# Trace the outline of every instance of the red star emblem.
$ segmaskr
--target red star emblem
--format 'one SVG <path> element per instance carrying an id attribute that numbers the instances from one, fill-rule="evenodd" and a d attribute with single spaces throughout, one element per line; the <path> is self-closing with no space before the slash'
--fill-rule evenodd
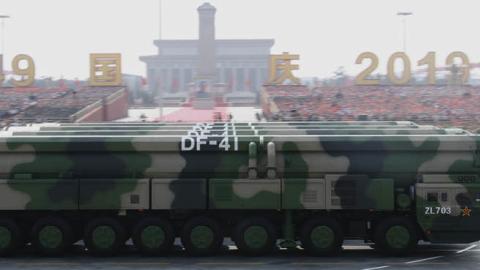
<path id="1" fill-rule="evenodd" d="M 463 208 L 462 215 L 464 217 L 470 217 L 471 215 L 472 210 L 466 206 L 467 207 Z"/>

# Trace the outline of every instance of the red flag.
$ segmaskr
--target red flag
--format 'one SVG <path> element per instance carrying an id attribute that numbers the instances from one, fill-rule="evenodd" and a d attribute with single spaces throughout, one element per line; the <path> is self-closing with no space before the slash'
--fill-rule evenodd
<path id="1" fill-rule="evenodd" d="M 247 77 L 246 81 L 245 82 L 246 90 L 248 91 L 252 91 L 252 84 L 251 80 Z"/>
<path id="2" fill-rule="evenodd" d="M 80 89 L 81 85 L 81 82 L 77 79 L 79 78 L 75 78 L 75 86 L 76 90 Z"/>
<path id="3" fill-rule="evenodd" d="M 59 89 L 63 90 L 67 89 L 66 88 L 65 80 L 64 79 L 60 79 L 59 82 Z"/>
<path id="4" fill-rule="evenodd" d="M 230 92 L 234 91 L 235 86 L 234 71 L 232 68 L 228 84 L 228 89 Z"/>
<path id="5" fill-rule="evenodd" d="M 179 89 L 178 90 L 179 86 L 179 80 L 176 78 L 175 77 L 172 81 L 172 90 L 173 92 L 177 92 Z"/>

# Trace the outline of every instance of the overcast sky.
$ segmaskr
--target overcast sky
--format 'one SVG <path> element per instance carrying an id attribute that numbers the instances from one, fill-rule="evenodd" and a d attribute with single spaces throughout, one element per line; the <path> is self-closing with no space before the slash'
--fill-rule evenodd
<path id="1" fill-rule="evenodd" d="M 410 11 L 415 14 L 408 18 L 408 36 L 407 51 L 414 65 L 429 51 L 437 51 L 437 64 L 443 66 L 447 53 L 458 50 L 464 51 L 470 58 L 470 62 L 480 62 L 480 41 L 478 28 L 480 24 L 480 1 L 476 0 L 272 0 L 210 0 L 217 8 L 217 38 L 275 38 L 274 54 L 287 51 L 301 55 L 299 76 L 330 76 L 337 67 L 344 66 L 348 73 L 357 74 L 363 66 L 354 64 L 356 58 L 362 51 L 372 51 L 380 57 L 380 72 L 386 65 L 389 55 L 402 49 L 402 20 L 395 14 L 399 11 Z M 0 13 L 12 16 L 6 23 L 6 56 L 5 65 L 9 69 L 11 60 L 16 53 L 27 53 L 35 60 L 38 76 L 49 76 L 71 78 L 84 78 L 88 77 L 89 53 L 98 52 L 121 52 L 124 65 L 123 72 L 144 75 L 146 66 L 138 60 L 139 56 L 157 53 L 152 41 L 158 38 L 159 26 L 159 0 L 0 0 Z M 198 21 L 196 8 L 205 1 L 199 0 L 163 0 L 163 39 L 197 39 Z"/>

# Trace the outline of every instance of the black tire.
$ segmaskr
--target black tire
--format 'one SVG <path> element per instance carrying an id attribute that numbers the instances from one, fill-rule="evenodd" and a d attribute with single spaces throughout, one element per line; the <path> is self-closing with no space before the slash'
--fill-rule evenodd
<path id="1" fill-rule="evenodd" d="M 417 231 L 413 223 L 410 219 L 402 217 L 392 217 L 382 221 L 376 226 L 374 234 L 375 248 L 382 253 L 386 255 L 401 256 L 406 255 L 415 250 L 418 242 L 418 238 Z"/>
<path id="2" fill-rule="evenodd" d="M 302 246 L 308 255 L 317 256 L 337 255 L 341 250 L 343 242 L 343 232 L 341 226 L 335 219 L 327 217 L 314 217 L 305 222 L 301 228 L 300 235 Z"/>
<path id="3" fill-rule="evenodd" d="M 196 217 L 189 220 L 183 227 L 181 236 L 181 240 L 184 247 L 186 251 L 189 255 L 198 256 L 204 256 L 213 255 L 218 252 L 221 247 L 223 243 L 223 234 L 218 223 L 214 220 L 210 218 L 206 217 Z"/>
<path id="4" fill-rule="evenodd" d="M 168 253 L 172 248 L 175 239 L 175 235 L 172 226 L 169 222 L 159 218 L 144 218 L 134 227 L 132 236 L 132 240 L 135 246 L 142 254 L 147 255 L 163 255 Z"/>
<path id="5" fill-rule="evenodd" d="M 116 254 L 124 244 L 127 239 L 126 235 L 127 235 L 125 227 L 117 220 L 113 218 L 96 218 L 87 224 L 85 228 L 84 239 L 85 244 L 89 252 L 95 256 L 111 256 Z"/>
<path id="6" fill-rule="evenodd" d="M 69 248 L 70 248 L 73 242 L 73 230 L 71 226 L 67 221 L 62 218 L 56 217 L 46 217 L 38 220 L 34 225 L 32 229 L 32 244 L 38 252 L 44 255 L 53 256 L 61 255 Z"/>
<path id="7" fill-rule="evenodd" d="M 277 238 L 277 233 L 272 223 L 267 219 L 259 217 L 260 218 L 247 218 L 235 226 L 233 233 L 233 239 L 238 249 L 243 255 L 252 256 L 258 256 L 267 254 L 272 252 L 275 247 Z"/>
<path id="8" fill-rule="evenodd" d="M 24 240 L 22 230 L 14 220 L 7 218 L 0 218 L 0 256 L 5 257 L 9 256 L 14 255 L 17 250 L 24 245 Z"/>

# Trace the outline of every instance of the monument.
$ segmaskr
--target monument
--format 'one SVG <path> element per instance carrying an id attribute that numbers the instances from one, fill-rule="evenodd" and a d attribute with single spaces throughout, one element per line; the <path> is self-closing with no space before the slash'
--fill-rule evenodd
<path id="1" fill-rule="evenodd" d="M 263 84 L 268 81 L 271 49 L 274 44 L 274 39 L 216 39 L 215 22 L 216 8 L 208 3 L 204 3 L 197 9 L 199 17 L 199 30 L 198 39 L 188 40 L 160 39 L 153 42 L 158 47 L 158 54 L 149 56 L 143 56 L 139 59 L 147 64 L 147 81 L 149 89 L 164 105 L 178 106 L 192 103 L 198 98 L 209 98 L 213 103 L 227 105 L 252 105 L 257 102 L 259 93 Z"/>
<path id="2" fill-rule="evenodd" d="M 209 83 L 214 82 L 216 74 L 216 63 L 215 40 L 215 17 L 216 9 L 207 2 L 198 8 L 199 18 L 199 31 L 198 52 L 199 50 L 198 59 L 199 57 L 197 80 L 205 81 Z"/>
<path id="3" fill-rule="evenodd" d="M 194 92 L 194 96 L 191 100 L 193 107 L 197 109 L 212 109 L 215 105 L 212 94 L 213 85 L 215 81 L 216 73 L 215 31 L 215 17 L 216 9 L 210 3 L 205 3 L 198 8 L 199 18 L 199 29 L 198 52 L 198 64 L 195 88 L 199 90 Z"/>

